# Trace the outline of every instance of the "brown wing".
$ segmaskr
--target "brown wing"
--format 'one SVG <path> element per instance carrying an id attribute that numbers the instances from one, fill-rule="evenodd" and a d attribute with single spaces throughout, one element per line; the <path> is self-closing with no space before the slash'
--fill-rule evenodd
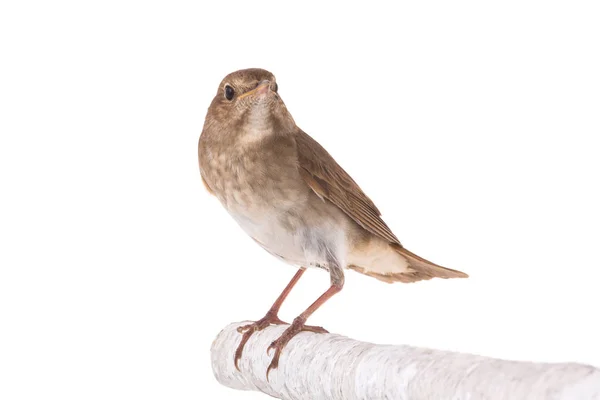
<path id="1" fill-rule="evenodd" d="M 381 218 L 381 214 L 375 205 L 364 193 L 356 183 L 321 145 L 300 129 L 296 137 L 301 176 L 318 196 L 329 201 L 337 206 L 362 227 L 369 232 L 390 242 L 400 244 L 400 242 Z"/>

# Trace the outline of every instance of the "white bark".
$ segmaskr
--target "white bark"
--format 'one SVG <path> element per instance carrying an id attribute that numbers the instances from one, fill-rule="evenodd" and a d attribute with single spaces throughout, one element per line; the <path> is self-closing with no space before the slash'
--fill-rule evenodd
<path id="1" fill-rule="evenodd" d="M 235 329 L 244 323 L 235 323 L 226 327 L 213 342 L 211 353 L 213 371 L 220 384 L 236 389 L 260 391 L 280 399 L 291 400 L 437 400 L 449 399 L 456 400 L 538 400 L 600 400 L 600 370 L 591 366 L 571 363 L 555 364 L 508 361 L 466 354 L 406 346 L 382 345 L 361 342 L 335 334 L 318 334 L 303 332 L 293 338 L 283 350 L 278 368 L 271 371 L 267 382 L 266 370 L 272 358 L 265 352 L 270 343 L 278 337 L 287 326 L 273 326 L 254 334 L 246 345 L 240 363 L 241 372 L 234 367 L 233 357 L 242 336 Z"/>

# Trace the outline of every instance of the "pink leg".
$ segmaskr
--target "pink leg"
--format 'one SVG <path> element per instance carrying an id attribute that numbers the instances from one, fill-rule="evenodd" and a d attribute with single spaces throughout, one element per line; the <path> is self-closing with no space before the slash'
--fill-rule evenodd
<path id="1" fill-rule="evenodd" d="M 239 327 L 237 329 L 239 333 L 243 333 L 242 339 L 235 353 L 234 363 L 236 368 L 239 370 L 238 363 L 242 356 L 243 348 L 253 333 L 264 329 L 272 324 L 278 325 L 285 324 L 277 315 L 282 304 L 305 271 L 305 268 L 300 268 L 269 310 L 264 317 L 254 323 Z"/>

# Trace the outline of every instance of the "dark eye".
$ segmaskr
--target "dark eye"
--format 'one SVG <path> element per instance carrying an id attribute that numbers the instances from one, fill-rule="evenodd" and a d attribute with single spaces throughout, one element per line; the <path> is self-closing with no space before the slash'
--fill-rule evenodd
<path id="1" fill-rule="evenodd" d="M 234 90 L 231 86 L 227 85 L 225 87 L 225 96 L 227 100 L 232 100 L 234 96 Z"/>
<path id="2" fill-rule="evenodd" d="M 276 94 L 278 90 L 278 84 L 275 82 L 273 85 L 272 89 Z"/>

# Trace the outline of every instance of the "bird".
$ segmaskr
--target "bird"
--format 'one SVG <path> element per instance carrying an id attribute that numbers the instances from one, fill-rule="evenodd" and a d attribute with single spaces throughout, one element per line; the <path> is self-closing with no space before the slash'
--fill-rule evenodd
<path id="1" fill-rule="evenodd" d="M 198 144 L 198 156 L 201 179 L 208 192 L 216 197 L 241 228 L 259 245 L 274 256 L 299 269 L 262 319 L 238 328 L 242 338 L 233 358 L 237 370 L 245 346 L 252 334 L 271 325 L 285 324 L 278 316 L 279 309 L 291 290 L 308 268 L 316 268 L 329 272 L 330 287 L 296 318 L 268 348 L 267 352 L 273 356 L 265 374 L 278 367 L 282 350 L 294 336 L 303 331 L 326 333 L 324 328 L 305 324 L 307 319 L 330 298 L 341 291 L 344 285 L 344 271 L 349 269 L 387 283 L 400 282 L 407 283 L 436 278 L 467 278 L 468 274 L 435 264 L 407 250 L 384 221 L 378 208 L 350 176 L 318 142 L 297 126 L 281 97 L 275 75 L 257 67 L 230 72 L 221 82 L 207 112 Z"/>

